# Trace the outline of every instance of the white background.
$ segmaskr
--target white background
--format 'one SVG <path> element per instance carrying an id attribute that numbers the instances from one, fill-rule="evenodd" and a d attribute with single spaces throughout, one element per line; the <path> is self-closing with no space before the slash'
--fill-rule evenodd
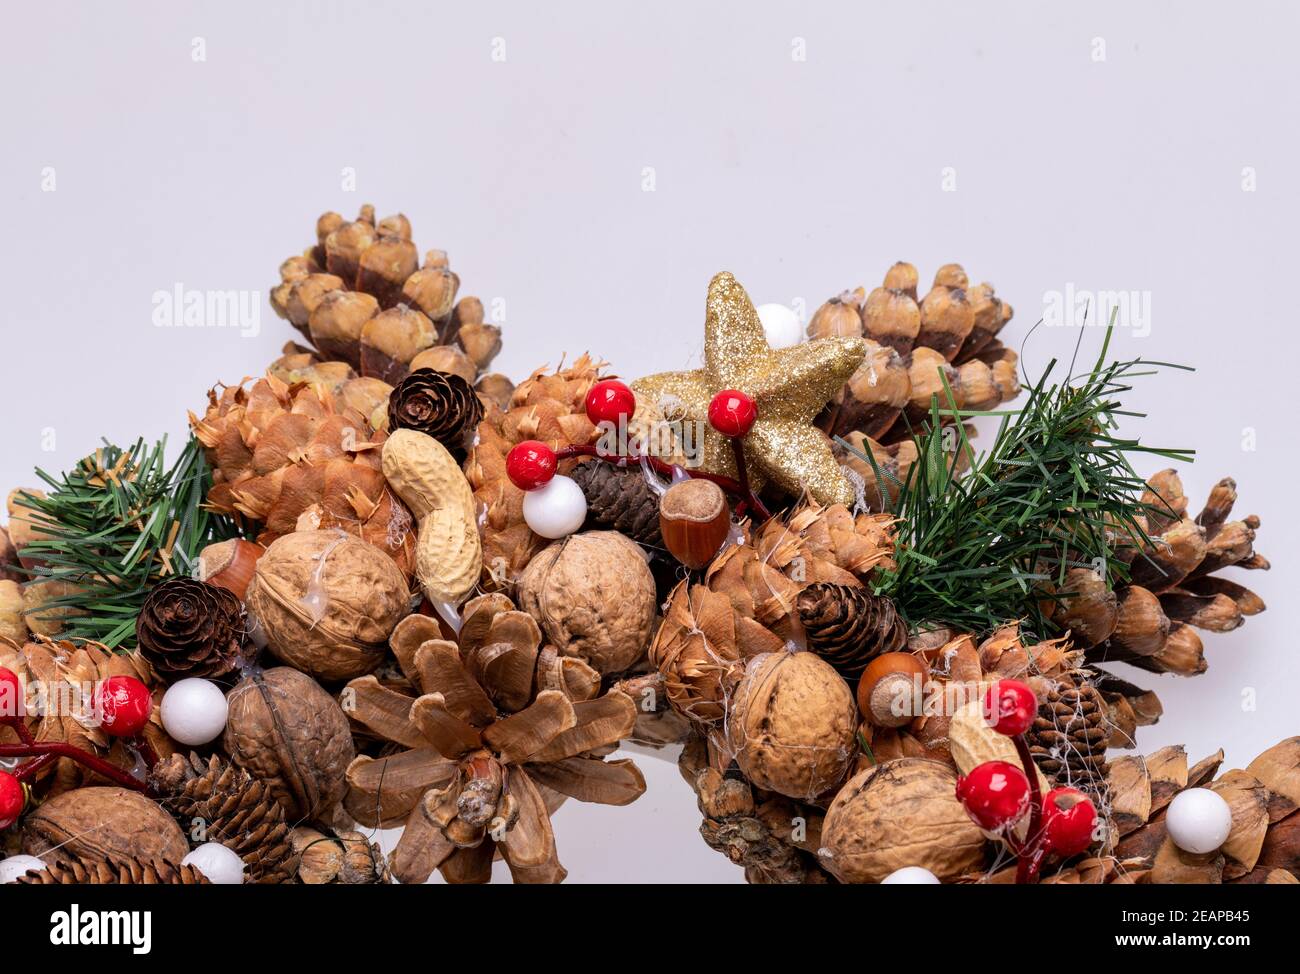
<path id="1" fill-rule="evenodd" d="M 315 216 L 329 208 L 351 216 L 363 201 L 411 217 L 418 246 L 447 248 L 467 292 L 503 302 L 506 346 L 496 365 L 518 380 L 535 366 L 590 349 L 627 377 L 689 365 L 700 349 L 705 285 L 714 271 L 732 269 L 757 300 L 815 305 L 845 287 L 874 284 L 895 259 L 916 262 L 926 284 L 939 264 L 956 259 L 1018 309 L 1004 337 L 1016 347 L 1043 312 L 1045 291 L 1136 290 L 1150 294 L 1150 334 L 1123 333 L 1116 353 L 1187 362 L 1199 371 L 1147 379 L 1131 403 L 1152 416 L 1128 428 L 1156 445 L 1195 446 L 1199 459 L 1182 474 L 1195 499 L 1226 473 L 1239 478 L 1242 510 L 1264 518 L 1259 544 L 1277 568 L 1248 577 L 1272 607 L 1236 634 L 1206 638 L 1210 672 L 1196 679 L 1155 678 L 1167 715 L 1140 735 L 1144 750 L 1183 741 L 1194 759 L 1223 745 L 1231 767 L 1300 727 L 1293 701 L 1300 684 L 1291 607 L 1297 534 L 1294 502 L 1297 186 L 1295 8 L 1285 4 L 806 4 L 394 4 L 21 4 L 6 11 L 0 170 L 5 232 L 1 486 L 29 485 L 34 465 L 61 470 L 107 438 L 182 436 L 186 408 L 201 409 L 208 386 L 259 372 L 294 334 L 266 305 L 279 262 L 312 242 Z M 644 759 L 651 793 L 628 809 L 568 805 L 556 818 L 561 853 L 575 880 L 736 880 L 738 871 L 701 844 L 691 792 L 669 763 Z M 259 330 L 154 328 L 152 295 L 175 288 L 258 291 Z M 1071 349 L 1073 332 L 1040 328 L 1024 355 L 1031 372 Z M 1246 689 L 1257 692 L 1257 710 L 1242 710 Z M 343 190 L 344 169 L 355 171 L 355 192 Z"/>

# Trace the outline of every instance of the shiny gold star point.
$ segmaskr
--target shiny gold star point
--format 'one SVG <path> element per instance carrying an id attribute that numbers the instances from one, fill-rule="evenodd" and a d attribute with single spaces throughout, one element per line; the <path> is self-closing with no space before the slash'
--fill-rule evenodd
<path id="1" fill-rule="evenodd" d="M 746 463 L 756 490 L 767 479 L 795 497 L 805 491 L 820 504 L 843 503 L 852 507 L 856 493 L 835 459 L 827 436 L 811 424 L 815 417 L 852 375 L 865 358 L 866 344 L 859 338 L 830 338 L 803 342 L 790 348 L 770 349 L 756 310 L 743 286 L 727 271 L 711 279 L 706 305 L 704 367 L 700 370 L 656 374 L 633 382 L 634 393 L 647 402 L 675 400 L 681 417 L 705 432 L 698 466 L 705 471 L 733 476 L 737 475 L 730 441 L 707 425 L 708 404 L 719 391 L 736 388 L 754 399 L 758 418 L 744 440 Z"/>

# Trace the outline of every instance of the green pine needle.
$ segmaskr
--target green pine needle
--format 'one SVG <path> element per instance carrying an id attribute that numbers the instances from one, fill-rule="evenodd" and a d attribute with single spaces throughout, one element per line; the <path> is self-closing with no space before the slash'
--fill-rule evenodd
<path id="1" fill-rule="evenodd" d="M 66 612 L 76 613 L 64 619 L 61 637 L 95 640 L 113 648 L 134 637 L 135 618 L 152 585 L 166 576 L 192 574 L 204 546 L 238 535 L 231 520 L 203 508 L 212 480 L 201 446 L 191 437 L 175 466 L 165 466 L 165 438 L 148 449 L 141 439 L 127 451 L 108 443 L 59 478 L 37 469 L 48 490 L 45 498 L 22 492 L 15 502 L 33 512 L 26 516 L 39 535 L 20 552 L 40 567 L 22 570 L 36 582 L 56 580 L 70 583 L 76 591 L 45 602 L 34 615 L 55 620 Z"/>
<path id="2" fill-rule="evenodd" d="M 941 623 L 980 635 L 1012 620 L 1021 620 L 1027 633 L 1044 639 L 1059 630 L 1050 620 L 1051 601 L 1070 594 L 1061 587 L 1071 566 L 1097 568 L 1114 585 L 1128 580 L 1128 566 L 1117 553 L 1144 549 L 1150 542 L 1144 528 L 1147 514 L 1169 510 L 1141 500 L 1146 485 L 1130 463 L 1131 454 L 1143 453 L 1189 463 L 1193 450 L 1151 448 L 1116 434 L 1116 417 L 1126 415 L 1117 397 L 1130 388 L 1126 381 L 1162 368 L 1186 367 L 1136 360 L 1105 364 L 1113 323 L 1096 364 L 1088 374 L 1053 382 L 1055 359 L 1030 388 L 1022 409 L 979 413 L 941 407 L 936 395 L 926 427 L 913 435 L 918 455 L 904 482 L 880 469 L 875 459 L 840 439 L 839 443 L 873 467 L 885 497 L 897 493 L 888 510 L 900 518 L 895 568 L 878 574 L 876 592 L 889 596 L 912 627 Z M 999 430 L 988 450 L 977 458 L 961 423 L 973 415 L 1001 415 Z M 955 473 L 958 452 L 972 461 L 966 473 Z M 950 404 L 955 401 L 945 379 L 943 388 Z"/>

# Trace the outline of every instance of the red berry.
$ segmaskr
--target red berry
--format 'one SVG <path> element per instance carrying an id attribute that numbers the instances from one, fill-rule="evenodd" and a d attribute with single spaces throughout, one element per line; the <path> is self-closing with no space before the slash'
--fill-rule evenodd
<path id="1" fill-rule="evenodd" d="M 1091 800 L 1077 789 L 1062 787 L 1051 791 L 1044 797 L 1042 824 L 1045 845 L 1049 851 L 1067 857 L 1083 852 L 1093 843 L 1097 819 L 1096 809 Z"/>
<path id="2" fill-rule="evenodd" d="M 6 829 L 15 823 L 20 816 L 25 805 L 25 797 L 24 790 L 20 782 L 11 774 L 0 770 L 0 829 Z"/>
<path id="3" fill-rule="evenodd" d="M 618 426 L 621 421 L 629 419 L 635 411 L 636 405 L 635 395 L 627 385 L 616 380 L 610 379 L 595 383 L 587 394 L 585 402 L 586 413 L 590 421 L 595 425 L 605 422 Z"/>
<path id="4" fill-rule="evenodd" d="M 1028 809 L 1030 788 L 1026 775 L 1019 767 L 1004 761 L 991 761 L 977 766 L 967 775 L 958 777 L 956 794 L 972 820 L 982 828 L 991 831 L 1000 831 L 1015 824 Z"/>
<path id="5" fill-rule="evenodd" d="M 8 668 L 0 667 L 0 719 L 25 715 L 24 696 L 22 686 L 16 674 Z"/>
<path id="6" fill-rule="evenodd" d="M 986 723 L 1000 733 L 1012 737 L 1025 733 L 1032 725 L 1037 713 L 1038 704 L 1033 690 L 1026 684 L 1017 680 L 1003 679 L 990 687 L 985 696 L 984 709 Z"/>
<path id="7" fill-rule="evenodd" d="M 101 682 L 97 689 L 97 701 L 101 729 L 112 737 L 132 737 L 139 733 L 149 721 L 152 708 L 152 700 L 148 688 L 137 678 L 126 676 L 111 676 Z"/>
<path id="8" fill-rule="evenodd" d="M 752 398 L 739 390 L 722 390 L 714 396 L 710 403 L 708 411 L 708 419 L 711 426 L 724 436 L 731 438 L 743 437 L 751 430 L 756 418 L 756 406 Z"/>
<path id="9" fill-rule="evenodd" d="M 530 491 L 546 485 L 556 474 L 557 459 L 553 450 L 544 443 L 534 440 L 527 440 L 518 444 L 510 450 L 506 460 L 506 468 L 507 474 L 512 483 L 521 490 Z"/>

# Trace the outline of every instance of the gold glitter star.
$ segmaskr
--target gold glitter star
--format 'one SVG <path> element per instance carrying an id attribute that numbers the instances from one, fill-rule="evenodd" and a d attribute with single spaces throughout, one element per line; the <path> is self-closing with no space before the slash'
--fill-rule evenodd
<path id="1" fill-rule="evenodd" d="M 635 381 L 632 388 L 647 404 L 678 400 L 678 414 L 705 431 L 699 467 L 707 472 L 737 476 L 730 442 L 707 423 L 710 400 L 722 389 L 738 389 L 753 398 L 758 417 L 744 440 L 746 463 L 756 491 L 766 477 L 792 495 L 807 491 L 820 504 L 843 503 L 852 507 L 856 494 L 832 453 L 827 437 L 811 423 L 830 398 L 838 392 L 865 358 L 866 344 L 859 338 L 831 338 L 804 342 L 789 348 L 774 350 L 768 346 L 759 317 L 747 293 L 730 273 L 722 272 L 710 282 L 706 307 L 704 369 L 658 374 Z"/>

